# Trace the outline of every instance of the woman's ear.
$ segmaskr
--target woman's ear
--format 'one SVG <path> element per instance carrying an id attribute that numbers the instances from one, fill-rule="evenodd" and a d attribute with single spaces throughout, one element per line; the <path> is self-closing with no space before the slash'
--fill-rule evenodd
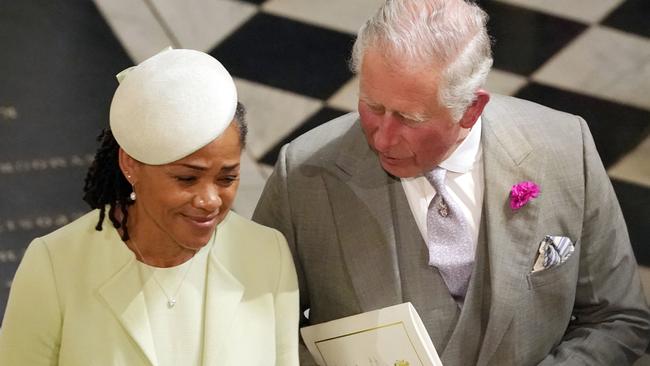
<path id="1" fill-rule="evenodd" d="M 141 163 L 134 159 L 129 155 L 120 147 L 118 153 L 119 166 L 123 174 L 131 185 L 135 185 L 137 181 L 138 169 Z"/>

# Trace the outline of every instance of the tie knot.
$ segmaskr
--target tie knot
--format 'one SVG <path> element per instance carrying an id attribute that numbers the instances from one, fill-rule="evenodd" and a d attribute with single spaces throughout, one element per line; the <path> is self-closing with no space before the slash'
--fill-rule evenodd
<path id="1" fill-rule="evenodd" d="M 436 191 L 440 191 L 440 187 L 444 187 L 444 182 L 447 170 L 441 167 L 437 167 L 432 170 L 426 173 L 425 177 L 434 188 Z"/>

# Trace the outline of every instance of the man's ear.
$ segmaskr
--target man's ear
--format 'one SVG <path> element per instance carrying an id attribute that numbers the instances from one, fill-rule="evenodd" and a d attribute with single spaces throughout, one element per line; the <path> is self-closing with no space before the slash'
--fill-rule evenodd
<path id="1" fill-rule="evenodd" d="M 120 147 L 118 153 L 118 157 L 120 169 L 127 180 L 131 185 L 135 185 L 137 181 L 138 171 L 141 163 L 136 160 L 129 155 Z"/>
<path id="2" fill-rule="evenodd" d="M 468 129 L 474 126 L 474 125 L 482 113 L 490 98 L 490 96 L 488 92 L 482 89 L 478 89 L 475 94 L 475 99 L 465 111 L 459 122 L 460 126 Z"/>

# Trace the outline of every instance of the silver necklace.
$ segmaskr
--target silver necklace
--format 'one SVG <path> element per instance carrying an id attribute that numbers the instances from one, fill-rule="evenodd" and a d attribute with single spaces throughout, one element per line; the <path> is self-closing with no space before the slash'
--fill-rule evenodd
<path id="1" fill-rule="evenodd" d="M 152 272 L 152 277 L 157 285 L 163 293 L 167 299 L 167 305 L 168 309 L 172 309 L 176 304 L 177 300 L 177 296 L 188 274 L 191 269 L 196 253 L 190 260 L 190 262 L 185 271 L 182 278 L 171 297 L 156 277 L 155 272 Z M 147 264 L 144 257 L 140 251 L 138 246 L 134 239 L 130 238 L 134 248 L 144 264 Z"/>

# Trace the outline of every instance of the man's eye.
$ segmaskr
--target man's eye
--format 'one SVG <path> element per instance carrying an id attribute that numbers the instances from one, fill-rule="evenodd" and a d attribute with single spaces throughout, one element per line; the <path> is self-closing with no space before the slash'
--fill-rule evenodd
<path id="1" fill-rule="evenodd" d="M 422 124 L 424 121 L 425 120 L 421 118 L 404 116 L 400 114 L 399 117 L 400 121 L 405 124 L 408 125 L 415 125 Z"/>
<path id="2" fill-rule="evenodd" d="M 380 114 L 384 112 L 384 108 L 382 106 L 374 105 L 367 104 L 368 108 L 374 113 Z"/>

